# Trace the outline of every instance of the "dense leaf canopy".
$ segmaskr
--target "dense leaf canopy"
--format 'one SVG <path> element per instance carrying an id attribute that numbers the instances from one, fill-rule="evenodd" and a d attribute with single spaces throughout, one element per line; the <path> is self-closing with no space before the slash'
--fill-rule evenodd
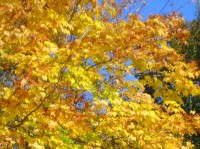
<path id="1" fill-rule="evenodd" d="M 0 148 L 10 148 L 14 147 L 27 148 L 93 148 L 170 148 L 193 148 L 190 141 L 184 141 L 184 136 L 200 133 L 200 116 L 193 111 L 185 112 L 182 107 L 184 97 L 200 95 L 199 83 L 194 81 L 200 76 L 198 65 L 195 61 L 187 61 L 181 51 L 173 49 L 169 43 L 173 40 L 178 40 L 186 45 L 189 32 L 181 27 L 185 22 L 176 12 L 168 16 L 151 16 L 145 21 L 141 21 L 137 15 L 128 15 L 126 20 L 119 19 L 123 9 L 130 1 L 117 2 L 104 0 L 101 5 L 95 0 L 16 0 L 0 0 Z"/>

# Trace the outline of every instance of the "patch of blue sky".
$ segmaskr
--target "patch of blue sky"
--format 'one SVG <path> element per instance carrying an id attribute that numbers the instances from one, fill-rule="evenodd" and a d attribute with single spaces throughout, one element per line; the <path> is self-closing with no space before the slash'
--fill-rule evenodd
<path id="1" fill-rule="evenodd" d="M 50 55 L 51 58 L 57 58 L 56 54 L 53 52 L 51 52 Z"/>
<path id="2" fill-rule="evenodd" d="M 5 70 L 5 72 L 0 70 L 0 76 L 1 74 L 0 78 L 5 85 L 12 88 L 14 85 L 14 84 L 12 80 L 13 78 L 14 80 L 15 76 L 11 74 L 8 74 Z"/>
<path id="3" fill-rule="evenodd" d="M 67 35 L 66 40 L 67 38 L 66 43 L 68 43 L 72 41 L 77 39 L 79 37 L 72 35 Z"/>
<path id="4" fill-rule="evenodd" d="M 89 58 L 87 61 L 88 65 L 91 66 L 95 65 L 95 64 L 92 59 L 93 58 Z"/>
<path id="5" fill-rule="evenodd" d="M 70 71 L 69 70 L 68 68 L 63 68 L 63 72 L 65 73 Z"/>
<path id="6" fill-rule="evenodd" d="M 135 74 L 129 74 L 127 73 L 124 78 L 125 81 L 136 81 L 137 80 L 135 76 L 133 75 Z"/>
<path id="7" fill-rule="evenodd" d="M 79 95 L 80 97 L 83 96 L 84 97 L 84 101 L 93 101 L 93 94 L 91 93 L 92 92 L 86 91 L 84 92 Z"/>
<path id="8" fill-rule="evenodd" d="M 160 104 L 164 103 L 163 102 L 163 97 L 161 96 L 155 99 L 155 103 Z"/>
<path id="9" fill-rule="evenodd" d="M 126 73 L 124 79 L 126 81 L 136 81 L 137 80 L 134 74 L 135 73 L 130 74 Z M 131 62 L 133 61 L 129 60 L 125 62 L 126 66 L 128 67 L 133 63 Z"/>
<path id="10" fill-rule="evenodd" d="M 195 19 L 195 14 L 196 4 L 190 0 L 146 0 L 146 6 L 144 6 L 141 10 L 139 14 L 143 17 L 144 21 L 145 20 L 147 19 L 149 15 L 153 15 L 158 14 L 165 15 L 169 14 L 173 11 L 180 12 L 185 19 L 185 20 L 190 21 L 194 19 Z M 139 4 L 136 8 L 132 8 L 132 10 L 130 11 L 129 8 L 125 10 L 124 14 L 126 14 L 128 11 L 133 12 L 131 13 L 135 14 L 137 9 L 138 9 Z"/>

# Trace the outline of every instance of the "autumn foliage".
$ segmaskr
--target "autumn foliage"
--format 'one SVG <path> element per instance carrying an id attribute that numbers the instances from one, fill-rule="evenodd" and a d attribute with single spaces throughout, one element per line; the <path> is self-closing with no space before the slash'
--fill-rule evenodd
<path id="1" fill-rule="evenodd" d="M 175 39 L 187 45 L 188 31 L 181 28 L 184 21 L 176 12 L 168 16 L 151 16 L 145 21 L 141 21 L 137 15 L 129 15 L 126 19 L 120 19 L 123 9 L 130 1 L 123 1 L 119 3 L 104 0 L 102 4 L 98 4 L 97 0 L 18 0 L 0 0 L 0 148 L 13 148 L 14 146 L 22 148 L 56 148 L 60 149 L 73 148 L 123 148 L 127 149 L 132 148 L 162 148 L 167 149 L 192 148 L 191 142 L 184 141 L 184 135 L 200 133 L 200 116 L 193 111 L 187 113 L 182 109 L 183 97 L 200 95 L 199 83 L 193 81 L 200 76 L 200 72 L 195 61 L 186 61 L 184 55 L 170 46 L 169 42 Z"/>

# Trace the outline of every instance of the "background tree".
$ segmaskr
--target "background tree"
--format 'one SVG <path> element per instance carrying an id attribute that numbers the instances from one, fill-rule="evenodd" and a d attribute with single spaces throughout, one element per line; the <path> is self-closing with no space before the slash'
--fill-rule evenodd
<path id="1" fill-rule="evenodd" d="M 200 1 L 198 0 L 196 6 L 196 19 L 191 22 L 188 22 L 186 26 L 183 27 L 186 28 L 190 31 L 190 35 L 188 39 L 187 45 L 182 44 L 179 42 L 173 40 L 171 43 L 172 47 L 176 49 L 187 49 L 183 51 L 180 52 L 185 55 L 186 60 L 190 62 L 193 61 L 193 62 L 197 62 L 198 66 L 199 69 L 200 67 Z M 189 97 L 184 97 L 184 102 L 183 107 L 185 110 L 185 111 L 189 113 L 192 110 L 196 111 L 196 113 L 199 113 L 200 111 L 200 96 L 187 96 Z M 196 148 L 200 148 L 200 134 L 198 133 L 197 135 L 189 136 L 187 134 L 186 138 L 192 140 Z M 199 77 L 194 80 L 195 81 L 197 85 L 198 84 L 200 83 L 200 79 Z"/>

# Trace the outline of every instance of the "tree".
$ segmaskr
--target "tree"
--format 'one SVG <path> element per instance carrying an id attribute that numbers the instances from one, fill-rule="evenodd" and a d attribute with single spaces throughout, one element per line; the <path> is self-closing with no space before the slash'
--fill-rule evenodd
<path id="1" fill-rule="evenodd" d="M 168 16 L 150 16 L 146 22 L 140 21 L 137 15 L 129 15 L 126 21 L 118 18 L 124 7 L 133 1 L 104 1 L 99 5 L 96 0 L 55 1 L 51 0 L 40 1 L 36 0 L 1 0 L 0 13 L 0 73 L 1 77 L 0 96 L 0 147 L 6 148 L 104 148 L 192 148 L 191 141 L 183 142 L 184 135 L 198 133 L 200 126 L 200 116 L 192 111 L 188 114 L 180 107 L 183 102 L 183 96 L 197 96 L 200 92 L 199 84 L 195 84 L 194 79 L 198 77 L 200 73 L 196 62 L 187 62 L 181 54 L 169 46 L 168 42 L 172 39 L 178 39 L 185 44 L 189 31 L 179 28 L 185 21 L 175 13 Z M 163 104 L 154 101 L 160 98 Z"/>
<path id="2" fill-rule="evenodd" d="M 186 49 L 180 53 L 184 54 L 187 61 L 195 61 L 198 65 L 198 69 L 200 66 L 200 25 L 200 2 L 199 0 L 197 1 L 196 10 L 196 19 L 191 22 L 189 22 L 182 28 L 186 28 L 190 31 L 190 35 L 187 40 L 187 45 L 183 44 L 176 40 L 172 40 L 171 43 L 170 43 L 173 48 L 178 49 Z M 192 95 L 183 98 L 184 103 L 182 106 L 187 113 L 188 113 L 192 110 L 197 112 L 195 113 L 199 113 L 200 111 L 200 96 L 190 96 Z M 196 148 L 200 148 L 200 135 L 199 133 L 191 136 L 186 135 L 186 139 L 191 139 Z M 194 81 L 198 84 L 200 83 L 200 77 L 196 77 Z"/>

